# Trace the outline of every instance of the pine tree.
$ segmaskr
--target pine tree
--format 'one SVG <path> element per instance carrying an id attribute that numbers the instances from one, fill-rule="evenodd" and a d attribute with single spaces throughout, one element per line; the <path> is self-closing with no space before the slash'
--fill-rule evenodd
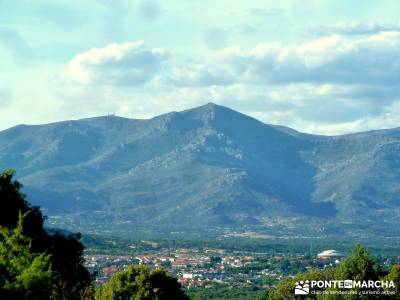
<path id="1" fill-rule="evenodd" d="M 50 266 L 50 256 L 43 253 L 33 253 L 31 250 L 31 239 L 23 234 L 23 220 L 29 212 L 23 215 L 20 212 L 17 227 L 13 229 L 2 227 L 0 233 L 0 299 L 50 299 L 53 287 L 53 273 Z"/>

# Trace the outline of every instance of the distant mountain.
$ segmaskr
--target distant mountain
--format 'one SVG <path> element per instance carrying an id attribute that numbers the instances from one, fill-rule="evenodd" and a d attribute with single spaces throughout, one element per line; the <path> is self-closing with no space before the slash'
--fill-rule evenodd
<path id="1" fill-rule="evenodd" d="M 286 127 L 269 125 L 225 107 L 210 103 L 203 106 L 181 112 L 174 112 L 146 120 L 137 120 L 108 116 L 33 126 L 20 125 L 0 132 L 0 169 L 11 168 L 17 170 L 18 179 L 23 183 L 29 200 L 41 206 L 49 217 L 49 225 L 60 225 L 79 230 L 117 233 L 154 232 L 159 233 L 184 232 L 218 232 L 222 234 L 257 232 L 279 235 L 324 235 L 335 234 L 356 235 L 369 233 L 396 235 L 400 209 L 400 129 L 383 130 L 332 137 L 304 134 Z"/>

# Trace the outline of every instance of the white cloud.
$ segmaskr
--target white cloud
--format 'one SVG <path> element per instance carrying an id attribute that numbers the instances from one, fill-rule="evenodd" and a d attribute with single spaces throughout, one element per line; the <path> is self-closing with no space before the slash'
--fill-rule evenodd
<path id="1" fill-rule="evenodd" d="M 200 57 L 187 57 L 186 61 L 173 55 L 164 67 L 164 62 L 168 57 L 165 50 L 146 47 L 143 42 L 112 44 L 100 49 L 92 49 L 73 58 L 69 65 L 69 75 L 79 82 L 90 85 L 82 89 L 70 83 L 68 95 L 64 97 L 65 111 L 78 110 L 80 115 L 89 116 L 96 109 L 97 115 L 112 112 L 129 117 L 148 117 L 169 111 L 189 108 L 212 101 L 251 115 L 267 123 L 286 125 L 301 131 L 323 134 L 335 134 L 395 126 L 400 99 L 400 32 L 381 32 L 373 35 L 352 36 L 332 35 L 296 44 L 264 43 L 247 50 L 237 47 L 230 47 L 210 52 Z"/>
<path id="2" fill-rule="evenodd" d="M 370 116 L 362 118 L 352 120 L 347 122 L 325 123 L 320 124 L 307 122 L 304 120 L 300 121 L 297 126 L 302 128 L 305 132 L 311 132 L 317 134 L 329 134 L 334 135 L 358 132 L 366 131 L 370 130 L 385 129 L 396 128 L 399 124 L 400 106 L 400 102 L 396 102 L 391 105 L 387 107 L 385 107 L 383 113 L 375 116 Z"/>
<path id="3" fill-rule="evenodd" d="M 306 34 L 313 36 L 320 36 L 336 34 L 345 35 L 364 35 L 377 34 L 382 32 L 391 31 L 400 31 L 400 22 L 392 22 L 380 23 L 371 21 L 366 23 L 358 22 L 339 22 L 333 25 L 317 26 L 310 27 L 306 29 Z"/>
<path id="4" fill-rule="evenodd" d="M 400 32 L 386 31 L 371 35 L 353 36 L 331 35 L 292 45 L 284 45 L 277 43 L 268 43 L 260 44 L 249 50 L 244 50 L 238 47 L 232 47 L 213 52 L 201 58 L 187 62 L 175 67 L 169 75 L 169 81 L 178 89 L 195 89 L 212 96 L 212 100 L 250 114 L 268 123 L 283 124 L 308 132 L 334 134 L 349 132 L 357 130 L 388 127 L 396 118 L 392 108 L 400 101 Z"/>
<path id="5" fill-rule="evenodd" d="M 150 49 L 145 46 L 143 41 L 135 41 L 137 42 L 116 43 L 110 44 L 102 48 L 93 48 L 86 52 L 77 55 L 70 61 L 67 75 L 70 79 L 86 84 L 99 84 L 129 86 L 137 86 L 149 81 L 158 75 L 162 62 L 166 60 L 168 56 L 165 50 L 160 48 L 154 48 Z"/>
<path id="6" fill-rule="evenodd" d="M 325 37 L 301 44 L 286 46 L 273 43 L 261 44 L 249 51 L 244 51 L 238 48 L 231 48 L 223 50 L 175 69 L 171 80 L 182 85 L 227 85 L 236 83 L 263 84 L 323 83 L 360 84 L 400 84 L 400 78 L 400 32 L 383 32 L 378 34 L 365 37 L 352 38 L 352 39 L 337 35 Z"/>

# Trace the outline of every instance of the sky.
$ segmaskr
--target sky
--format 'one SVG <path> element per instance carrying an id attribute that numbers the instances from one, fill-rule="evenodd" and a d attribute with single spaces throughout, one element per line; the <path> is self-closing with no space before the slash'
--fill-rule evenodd
<path id="1" fill-rule="evenodd" d="M 19 124 L 38 124 L 110 114 L 132 118 L 148 118 L 164 113 L 183 110 L 212 102 L 229 107 L 268 123 L 288 126 L 303 132 L 332 135 L 400 126 L 400 5 L 398 0 L 337 0 L 333 1 L 313 0 L 248 1 L 202 0 L 181 1 L 169 0 L 78 0 L 0 0 L 0 130 Z"/>

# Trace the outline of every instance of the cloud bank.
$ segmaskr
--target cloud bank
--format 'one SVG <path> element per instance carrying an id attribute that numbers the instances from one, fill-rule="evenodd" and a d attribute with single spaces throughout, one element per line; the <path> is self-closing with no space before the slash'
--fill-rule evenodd
<path id="1" fill-rule="evenodd" d="M 301 44 L 286 46 L 276 43 L 268 43 L 260 44 L 249 51 L 244 51 L 239 48 L 227 48 L 195 61 L 175 68 L 171 79 L 179 85 L 201 86 L 206 85 L 227 85 L 237 83 L 241 83 L 261 85 L 273 85 L 303 83 L 328 84 L 346 84 L 392 85 L 400 83 L 400 79 L 398 75 L 400 71 L 400 32 L 383 32 L 378 34 L 352 39 L 337 35 L 332 35 Z"/>
<path id="2" fill-rule="evenodd" d="M 7 120 L 8 115 L 21 115 L 27 110 L 36 112 L 37 117 L 12 118 L 12 124 L 22 123 L 27 118 L 36 122 L 44 122 L 112 113 L 129 117 L 149 117 L 174 110 L 186 109 L 212 101 L 251 115 L 267 123 L 286 125 L 309 133 L 336 134 L 364 130 L 399 126 L 400 98 L 400 33 L 396 23 L 341 23 L 313 29 L 314 33 L 290 42 L 259 42 L 264 29 L 241 19 L 235 24 L 210 25 L 198 31 L 203 47 L 195 50 L 169 44 L 169 35 L 159 42 L 124 39 L 122 35 L 110 40 L 69 48 L 72 53 L 57 62 L 57 69 L 39 60 L 39 55 L 29 66 L 30 72 L 21 67 L 21 72 L 3 72 L 0 90 L 0 103 L 4 109 L 0 113 L 3 120 Z M 22 57 L 32 44 L 25 41 L 27 29 L 11 30 L 3 27 L 0 31 L 0 50 L 12 58 L 2 63 L 6 67 L 14 63 L 12 51 Z M 215 28 L 208 46 L 203 44 L 207 28 Z M 244 10 L 244 14 L 260 16 L 277 12 Z M 250 32 L 254 43 L 240 43 L 240 38 Z M 145 26 L 162 26 L 161 21 L 169 14 L 165 10 L 160 19 Z M 228 37 L 219 42 L 219 33 Z M 122 1 L 118 11 L 124 7 Z M 104 14 L 108 13 L 102 5 Z M 98 48 L 89 48 L 94 44 Z M 140 8 L 140 3 L 134 7 Z"/>
<path id="3" fill-rule="evenodd" d="M 162 62 L 166 60 L 168 56 L 165 50 L 160 48 L 154 48 L 150 49 L 145 46 L 143 41 L 135 41 L 137 42 L 116 43 L 110 44 L 102 48 L 93 48 L 86 52 L 77 55 L 69 62 L 68 74 L 69 78 L 78 82 L 85 84 L 120 85 L 121 86 L 135 86 L 143 84 L 153 79 L 159 72 Z"/>
<path id="4" fill-rule="evenodd" d="M 400 31 L 400 22 L 391 22 L 381 23 L 372 21 L 367 23 L 357 22 L 339 22 L 333 25 L 317 26 L 310 27 L 306 29 L 305 33 L 312 36 L 322 36 L 335 34 L 346 35 L 358 35 L 377 34 L 382 32 L 393 31 Z"/>
<path id="5" fill-rule="evenodd" d="M 249 50 L 244 50 L 239 47 L 229 47 L 211 51 L 201 57 L 192 57 L 184 61 L 179 60 L 160 48 L 149 48 L 141 41 L 107 45 L 103 48 L 95 48 L 77 55 L 70 61 L 68 73 L 71 78 L 82 84 L 96 86 L 109 86 L 108 94 L 120 94 L 119 99 L 126 98 L 126 102 L 119 104 L 128 111 L 130 96 L 117 90 L 119 86 L 136 88 L 135 97 L 140 97 L 142 107 L 150 106 L 167 107 L 172 103 L 183 103 L 179 108 L 185 108 L 211 101 L 230 106 L 252 115 L 268 123 L 285 124 L 307 132 L 336 134 L 356 130 L 368 129 L 379 124 L 383 127 L 394 122 L 394 112 L 399 110 L 400 96 L 400 32 L 392 31 L 384 31 L 374 34 L 351 36 L 334 34 L 295 44 L 285 45 L 278 43 L 262 43 Z"/>

